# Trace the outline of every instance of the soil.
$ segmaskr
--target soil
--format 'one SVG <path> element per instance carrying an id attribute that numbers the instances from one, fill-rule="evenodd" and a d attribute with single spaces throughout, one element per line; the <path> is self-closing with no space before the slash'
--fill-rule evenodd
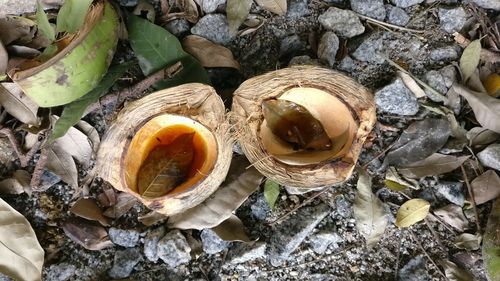
<path id="1" fill-rule="evenodd" d="M 398 229 L 393 223 L 397 208 L 407 199 L 400 194 L 385 188 L 384 181 L 385 170 L 381 160 L 373 159 L 392 143 L 410 122 L 437 115 L 421 108 L 418 114 L 408 117 L 377 113 L 379 124 L 395 127 L 395 131 L 383 130 L 378 124 L 372 134 L 371 146 L 365 148 L 359 160 L 359 167 L 370 162 L 367 169 L 374 178 L 373 190 L 387 206 L 392 217 L 381 241 L 372 248 L 367 248 L 363 238 L 356 229 L 351 207 L 356 193 L 356 174 L 347 182 L 330 190 L 307 205 L 312 207 L 325 202 L 332 211 L 292 254 L 290 259 L 280 267 L 272 267 L 267 256 L 237 265 L 227 263 L 227 256 L 238 242 L 234 242 L 224 251 L 211 255 L 203 253 L 189 263 L 171 269 L 160 260 L 156 264 L 144 258 L 136 265 L 128 280 L 372 280 L 446 280 L 432 263 L 446 258 L 455 260 L 462 267 L 472 271 L 478 280 L 486 280 L 480 257 L 480 251 L 467 251 L 456 248 L 453 244 L 454 235 L 440 223 L 430 219 L 407 229 Z M 334 1 L 330 4 L 320 1 L 308 1 L 309 15 L 297 18 L 274 15 L 255 6 L 252 11 L 265 17 L 267 22 L 254 33 L 237 38 L 228 45 L 242 67 L 242 73 L 226 69 L 210 69 L 209 74 L 215 88 L 219 90 L 226 103 L 230 104 L 231 92 L 245 79 L 273 70 L 286 67 L 294 56 L 308 55 L 315 60 L 317 44 L 324 30 L 318 22 L 318 16 L 332 6 L 348 8 L 348 1 Z M 45 281 L 55 265 L 66 263 L 74 266 L 76 270 L 67 280 L 111 280 L 107 272 L 112 268 L 115 251 L 125 249 L 119 245 L 99 251 L 89 251 L 69 239 L 61 228 L 63 221 L 75 216 L 69 212 L 69 208 L 79 195 L 69 186 L 60 181 L 45 192 L 2 197 L 29 220 L 47 254 L 43 272 Z M 387 30 L 380 26 L 364 22 L 366 30 L 364 34 L 346 41 L 341 41 L 341 51 L 344 55 L 351 54 L 365 39 L 382 36 L 384 52 L 391 60 L 404 62 L 411 73 L 421 78 L 428 71 L 452 64 L 458 60 L 436 62 L 429 58 L 429 52 L 437 47 L 455 45 L 452 36 L 440 29 L 437 8 L 441 5 L 419 4 L 406 9 L 412 20 L 407 28 L 425 30 L 424 34 L 415 34 L 396 29 Z M 252 212 L 252 207 L 262 196 L 263 191 L 261 187 L 235 212 L 246 227 L 249 237 L 269 244 L 274 227 L 269 224 L 314 194 L 292 195 L 282 189 L 275 208 L 264 220 L 257 220 Z M 373 91 L 387 84 L 395 77 L 396 69 L 386 63 L 375 64 L 354 60 L 352 68 L 347 72 L 340 69 L 340 61 L 332 67 L 349 75 Z M 142 234 L 137 247 L 142 251 L 142 244 L 148 228 L 138 221 L 137 217 L 149 211 L 138 202 L 131 210 L 121 217 L 112 221 L 112 226 L 122 229 L 136 229 Z M 335 247 L 331 245 L 324 254 L 318 255 L 311 249 L 309 236 L 322 231 L 336 232 L 343 240 Z M 113 116 L 112 112 L 101 112 L 88 115 L 84 119 L 96 128 L 102 137 Z M 305 47 L 283 52 L 280 48 L 281 41 L 289 35 L 298 35 Z M 412 273 L 402 272 L 403 267 L 419 256 L 423 259 L 423 273 Z M 461 180 L 461 173 L 455 172 L 446 175 L 426 178 L 421 181 L 424 186 L 432 181 Z M 107 186 L 97 178 L 90 189 L 90 197 L 96 197 Z M 122 42 L 116 57 L 126 58 L 131 55 L 126 43 Z M 20 165 L 17 160 L 14 166 L 2 170 L 0 178 L 7 178 Z M 483 227 L 490 205 L 485 203 L 479 210 Z M 79 178 L 83 179 L 89 171 L 79 168 Z M 194 238 L 200 240 L 200 231 L 188 231 Z M 120 81 L 115 89 L 128 85 L 131 81 Z M 37 159 L 37 155 L 27 170 L 31 172 Z M 418 197 L 420 191 L 414 191 L 409 196 Z M 138 81 L 142 77 L 133 77 L 132 81 Z M 416 41 L 420 47 L 412 48 Z M 455 7 L 463 4 L 459 3 L 450 5 Z"/>

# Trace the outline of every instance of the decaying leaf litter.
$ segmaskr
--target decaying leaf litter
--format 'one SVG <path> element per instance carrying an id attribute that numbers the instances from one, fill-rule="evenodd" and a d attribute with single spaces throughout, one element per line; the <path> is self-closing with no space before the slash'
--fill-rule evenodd
<path id="1" fill-rule="evenodd" d="M 211 228 L 223 221 L 232 227 L 240 224 L 232 217 L 230 209 L 240 207 L 236 212 L 252 242 L 246 245 L 236 241 L 217 254 L 203 254 L 183 267 L 169 268 L 161 261 L 157 264 L 142 261 L 141 253 L 130 268 L 117 268 L 113 258 L 146 246 L 146 242 L 126 243 L 111 235 L 121 228 L 131 238 L 133 231 L 140 231 L 147 241 L 158 227 L 146 227 L 140 223 L 148 215 L 151 223 L 165 221 L 164 217 L 150 213 L 133 198 L 101 184 L 98 179 L 85 186 L 88 154 L 68 148 L 68 142 L 89 143 L 79 148 L 91 149 L 96 145 L 95 130 L 87 125 L 73 127 L 81 119 L 65 107 L 69 121 L 59 139 L 51 138 L 38 149 L 36 140 L 42 138 L 52 124 L 57 130 L 60 111 L 38 110 L 39 116 L 33 116 L 34 106 L 20 102 L 23 109 L 2 103 L 2 129 L 2 136 L 16 135 L 21 153 L 33 146 L 37 163 L 45 157 L 45 169 L 37 170 L 32 161 L 3 174 L 2 193 L 11 193 L 4 198 L 28 218 L 45 253 L 44 278 L 61 276 L 63 268 L 73 274 L 72 279 L 85 280 L 127 277 L 143 280 L 158 278 L 159 274 L 193 278 L 284 278 L 300 278 L 380 280 L 406 280 L 412 276 L 470 280 L 469 275 L 478 280 L 485 280 L 484 263 L 492 281 L 498 274 L 497 237 L 492 235 L 498 227 L 498 208 L 490 206 L 498 195 L 498 159 L 493 151 L 498 151 L 498 112 L 496 108 L 498 87 L 498 29 L 494 11 L 458 3 L 451 6 L 436 4 L 419 4 L 403 8 L 412 17 L 403 29 L 385 24 L 374 15 L 363 15 L 361 24 L 369 31 L 359 38 L 349 38 L 340 30 L 334 30 L 341 39 L 334 68 L 348 72 L 376 92 L 376 101 L 382 100 L 379 90 L 396 77 L 396 69 L 388 67 L 391 63 L 367 59 L 356 51 L 366 42 L 390 42 L 373 55 L 393 62 L 417 83 L 404 83 L 415 97 L 419 111 L 412 116 L 391 112 L 384 104 L 379 103 L 378 125 L 367 142 L 359 166 L 367 169 L 373 180 L 372 195 L 354 177 L 343 185 L 321 193 L 294 195 L 283 189 L 277 194 L 270 180 L 260 186 L 260 177 L 246 178 L 249 173 L 244 173 L 226 187 L 247 186 L 245 195 L 240 195 L 214 224 L 206 224 L 198 229 Z M 228 15 L 233 32 L 241 22 L 240 36 L 227 45 L 235 57 L 215 46 L 215 53 L 222 56 L 220 65 L 235 70 L 209 69 L 208 73 L 214 84 L 222 74 L 233 78 L 240 64 L 244 78 L 280 67 L 285 67 L 293 56 L 325 57 L 315 52 L 324 31 L 316 21 L 328 9 L 327 4 L 309 3 L 304 19 L 292 19 L 298 8 L 282 1 L 230 1 Z M 117 111 L 112 102 L 133 98 L 135 86 L 148 88 L 151 82 L 173 77 L 163 85 L 208 80 L 194 56 L 204 67 L 217 67 L 206 50 L 212 47 L 187 48 L 186 44 L 210 45 L 201 40 L 184 40 L 182 45 L 171 35 L 163 46 L 177 55 L 163 60 L 148 58 L 146 49 L 151 47 L 140 43 L 141 30 L 149 28 L 163 34 L 162 30 L 141 19 L 132 17 L 133 26 L 127 26 L 133 54 L 120 45 L 111 69 L 120 74 L 107 73 L 108 84 L 71 105 L 80 108 L 79 116 L 87 105 L 97 102 L 102 94 L 112 86 L 112 93 L 123 92 L 125 96 L 112 95 L 101 98 L 105 113 Z M 417 32 L 430 24 L 435 34 L 444 34 L 446 16 L 439 15 L 461 6 L 478 24 L 465 25 L 456 31 L 470 39 L 470 47 L 459 56 L 430 60 L 414 49 L 404 53 L 398 45 L 433 42 L 425 51 L 439 49 L 439 45 L 455 46 L 452 38 Z M 308 232 L 304 238 L 297 237 L 300 250 L 292 252 L 296 259 L 278 267 L 269 266 L 264 255 L 238 266 L 230 264 L 246 249 L 260 249 L 259 238 L 275 254 L 276 239 L 289 237 L 282 233 L 292 231 L 298 233 Z M 193 1 L 180 1 L 170 8 L 164 0 L 156 4 L 159 25 L 184 17 L 194 24 L 208 8 Z M 142 85 L 133 83 L 142 80 L 138 67 L 128 66 L 120 71 L 113 65 L 142 52 L 144 59 L 138 61 L 145 76 L 180 61 L 182 66 Z M 428 69 L 439 69 L 455 61 L 458 65 L 454 84 L 444 91 L 424 73 Z M 317 225 L 296 229 L 282 229 L 279 225 L 294 225 L 293 218 L 315 221 L 311 213 L 322 217 L 322 205 L 327 205 L 330 213 Z M 110 220 L 114 230 L 101 226 L 102 218 L 93 206 L 83 213 L 73 206 L 85 196 L 90 198 Z M 31 21 L 20 27 L 29 31 L 17 38 L 19 44 L 30 44 L 42 33 L 51 35 L 41 23 L 38 34 Z M 201 238 L 203 246 L 215 243 L 206 233 L 183 231 L 193 254 Z M 102 134 L 106 124 L 101 113 L 94 113 L 85 119 Z M 315 245 L 329 235 L 336 234 L 341 237 L 323 253 Z M 354 1 L 333 6 L 363 14 Z M 359 212 L 378 222 L 361 229 Z M 27 185 L 25 169 L 31 175 L 39 174 L 36 184 Z M 445 103 L 434 102 L 432 89 L 448 99 Z M 262 26 L 250 20 L 263 16 L 268 19 Z M 101 263 L 100 267 L 88 267 L 83 260 Z M 1 38 L 9 54 L 18 49 L 11 46 Z M 354 199 L 361 188 L 367 201 Z M 28 237 L 30 250 L 38 243 L 33 237 Z M 19 103 L 19 96 L 9 97 L 10 104 Z M 296 28 L 281 35 L 278 31 L 287 27 Z M 414 84 L 421 87 L 429 98 L 424 98 Z M 229 240 L 249 241 L 240 235 Z M 88 252 L 77 244 L 86 248 L 107 250 Z M 238 86 L 219 83 L 221 88 Z M 225 12 L 223 8 L 206 14 Z M 456 122 L 450 122 L 450 111 Z M 365 244 L 372 247 L 367 254 Z M 288 16 L 280 17 L 285 9 Z M 186 223 L 186 217 L 177 220 Z M 170 231 L 168 237 L 177 237 Z"/>

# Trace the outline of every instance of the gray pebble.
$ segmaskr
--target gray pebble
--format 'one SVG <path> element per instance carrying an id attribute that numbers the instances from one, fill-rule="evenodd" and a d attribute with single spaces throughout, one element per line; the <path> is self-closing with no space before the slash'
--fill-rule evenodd
<path id="1" fill-rule="evenodd" d="M 215 43 L 223 44 L 227 44 L 234 39 L 234 35 L 230 34 L 229 26 L 225 15 L 219 14 L 207 14 L 197 22 L 196 25 L 191 28 L 191 33 L 205 38 Z"/>
<path id="2" fill-rule="evenodd" d="M 443 68 L 439 70 L 431 70 L 425 74 L 425 80 L 429 86 L 435 90 L 442 95 L 446 95 L 449 89 L 453 84 L 456 80 L 456 71 L 455 67 L 450 65 Z M 423 90 L 429 98 L 435 102 L 439 102 L 443 101 L 441 97 L 436 95 L 432 92 L 426 89 Z"/>
<path id="3" fill-rule="evenodd" d="M 322 35 L 320 42 L 318 46 L 318 57 L 323 60 L 327 62 L 330 66 L 331 67 L 335 64 L 336 60 L 336 55 L 339 48 L 339 40 L 335 33 L 330 31 L 329 31 Z"/>
<path id="4" fill-rule="evenodd" d="M 331 231 L 325 231 L 321 232 L 311 236 L 310 241 L 310 245 L 314 252 L 320 255 L 324 254 L 327 249 L 331 244 L 335 248 L 339 247 L 338 246 L 337 244 L 343 242 L 343 238 L 339 235 L 338 234 Z"/>
<path id="5" fill-rule="evenodd" d="M 490 145 L 479 153 L 478 152 L 477 156 L 482 165 L 492 168 L 498 171 L 500 171 L 500 143 L 495 143 L 497 144 L 492 144 Z"/>
<path id="6" fill-rule="evenodd" d="M 47 273 L 45 277 L 46 280 L 57 281 L 64 281 L 68 280 L 75 274 L 76 268 L 74 265 L 67 263 L 61 263 L 59 264 L 54 264 L 49 267 Z"/>
<path id="7" fill-rule="evenodd" d="M 305 49 L 306 45 L 300 38 L 298 35 L 294 34 L 295 35 L 288 36 L 282 39 L 280 43 L 280 57 L 291 56 L 301 52 Z"/>
<path id="8" fill-rule="evenodd" d="M 252 215 L 258 220 L 261 221 L 265 220 L 271 213 L 271 210 L 267 201 L 265 198 L 263 193 L 259 194 L 254 204 L 253 203 L 250 207 Z"/>
<path id="9" fill-rule="evenodd" d="M 189 31 L 190 27 L 189 23 L 186 19 L 182 18 L 178 18 L 180 19 L 175 19 L 170 21 L 165 25 L 165 29 L 171 33 L 176 36 L 179 36 Z"/>
<path id="10" fill-rule="evenodd" d="M 410 16 L 401 8 L 390 5 L 385 5 L 387 12 L 387 22 L 391 23 L 392 24 L 400 26 L 404 26 L 409 22 L 410 18 Z"/>
<path id="11" fill-rule="evenodd" d="M 340 195 L 336 197 L 335 201 L 336 213 L 342 217 L 344 218 L 348 218 L 352 217 L 352 203 L 347 200 L 344 195 Z"/>
<path id="12" fill-rule="evenodd" d="M 345 56 L 341 61 L 338 67 L 341 70 L 349 72 L 356 70 L 357 66 L 355 63 L 355 61 L 349 56 Z"/>
<path id="13" fill-rule="evenodd" d="M 384 64 L 385 60 L 382 54 L 383 48 L 383 39 L 376 34 L 374 34 L 362 42 L 360 46 L 356 49 L 352 55 L 357 60 L 371 63 L 380 64 Z"/>
<path id="14" fill-rule="evenodd" d="M 384 7 L 384 1 L 382 0 L 352 0 L 350 1 L 351 9 L 354 11 L 360 14 L 373 18 L 380 20 L 384 20 L 386 15 L 386 11 Z"/>
<path id="15" fill-rule="evenodd" d="M 216 10 L 218 6 L 223 4 L 226 3 L 226 0 L 202 0 L 201 3 L 202 4 L 201 6 L 204 12 L 207 13 L 212 13 Z"/>
<path id="16" fill-rule="evenodd" d="M 113 243 L 124 247 L 135 247 L 139 239 L 139 237 L 140 233 L 136 230 L 119 229 L 114 227 L 111 227 L 108 233 L 110 238 Z"/>
<path id="17" fill-rule="evenodd" d="M 492 9 L 498 11 L 500 11 L 500 1 L 498 0 L 472 0 L 472 2 L 473 2 L 480 7 L 484 8 L 485 9 Z"/>
<path id="18" fill-rule="evenodd" d="M 465 11 L 461 6 L 456 8 L 449 9 L 445 8 L 439 8 L 438 12 L 438 16 L 440 21 L 441 28 L 445 31 L 449 33 L 458 32 L 463 28 L 465 24 L 467 19 L 467 15 Z"/>
<path id="19" fill-rule="evenodd" d="M 397 6 L 402 8 L 406 8 L 414 5 L 422 3 L 425 0 L 391 0 L 392 3 Z"/>
<path id="20" fill-rule="evenodd" d="M 435 191 L 435 192 L 438 197 L 440 197 L 444 198 L 450 202 L 462 207 L 464 204 L 465 196 L 464 198 L 463 187 L 463 183 L 457 182 L 442 182 L 433 187 Z"/>
<path id="21" fill-rule="evenodd" d="M 350 38 L 363 33 L 365 30 L 364 26 L 362 25 L 358 16 L 353 12 L 349 10 L 344 10 L 333 7 L 330 7 L 327 11 L 318 17 L 318 19 L 321 24 L 325 29 L 334 31 L 340 36 Z"/>
<path id="22" fill-rule="evenodd" d="M 209 229 L 203 229 L 200 236 L 201 238 L 204 252 L 208 254 L 215 254 L 220 252 L 227 248 L 229 244 L 229 242 L 222 240 L 213 230 Z"/>
<path id="23" fill-rule="evenodd" d="M 0 274 L 0 281 L 16 281 L 12 279 L 6 275 L 5 275 L 1 273 Z"/>
<path id="24" fill-rule="evenodd" d="M 418 111 L 419 105 L 415 96 L 404 84 L 399 77 L 390 84 L 377 91 L 375 94 L 375 99 L 377 107 L 379 110 L 387 113 L 400 115 L 409 116 L 415 115 Z"/>
<path id="25" fill-rule="evenodd" d="M 264 257 L 266 248 L 266 243 L 262 242 L 257 242 L 251 246 L 245 243 L 236 244 L 238 245 L 231 250 L 228 255 L 228 259 L 229 263 L 234 264 L 239 264 L 258 259 Z"/>
<path id="26" fill-rule="evenodd" d="M 173 268 L 174 268 L 182 264 L 187 263 L 191 260 L 191 254 L 190 256 L 191 249 L 186 239 L 179 230 L 172 230 L 165 235 L 158 243 L 158 257 L 164 261 L 168 265 Z"/>
<path id="27" fill-rule="evenodd" d="M 155 262 L 159 259 L 158 254 L 158 244 L 160 240 L 165 234 L 166 231 L 164 226 L 160 226 L 160 227 L 153 229 L 148 230 L 148 232 L 144 240 L 144 254 L 149 261 Z"/>
<path id="28" fill-rule="evenodd" d="M 437 48 L 431 51 L 430 56 L 431 59 L 435 61 L 447 61 L 454 60 L 458 59 L 459 55 L 457 49 L 452 46 L 445 46 L 447 47 Z"/>
<path id="29" fill-rule="evenodd" d="M 288 3 L 287 13 L 287 17 L 292 18 L 298 18 L 303 17 L 310 14 L 309 13 L 308 4 L 308 0 L 289 0 Z"/>
<path id="30" fill-rule="evenodd" d="M 420 255 L 412 259 L 405 265 L 400 269 L 399 274 L 399 281 L 429 281 L 431 280 L 427 271 L 424 257 Z"/>
<path id="31" fill-rule="evenodd" d="M 116 252 L 114 258 L 113 266 L 108 274 L 111 278 L 120 279 L 129 277 L 134 268 L 139 262 L 143 260 L 142 256 L 137 248 L 131 248 L 124 250 Z"/>

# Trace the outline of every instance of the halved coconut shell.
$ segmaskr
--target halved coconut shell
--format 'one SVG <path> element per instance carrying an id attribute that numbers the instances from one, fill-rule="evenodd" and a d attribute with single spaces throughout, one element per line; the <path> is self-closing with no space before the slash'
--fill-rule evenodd
<path id="1" fill-rule="evenodd" d="M 28 62 L 11 71 L 9 75 L 13 81 L 17 83 L 29 97 L 42 107 L 51 107 L 66 104 L 75 100 L 92 90 L 99 82 L 106 72 L 113 57 L 118 38 L 119 22 L 118 16 L 112 5 L 107 1 L 99 1 L 92 5 L 86 17 L 84 26 L 70 40 L 69 44 L 43 64 L 32 67 L 32 62 Z"/>
<path id="2" fill-rule="evenodd" d="M 245 81 L 235 92 L 232 105 L 233 121 L 237 130 L 237 137 L 246 156 L 261 173 L 282 185 L 300 188 L 310 188 L 333 185 L 344 181 L 350 177 L 354 168 L 363 144 L 367 136 L 372 129 L 376 120 L 375 114 L 376 110 L 373 96 L 366 88 L 347 76 L 338 72 L 313 66 L 297 66 L 268 73 Z M 312 151 L 308 150 L 296 150 L 290 145 L 272 133 L 265 120 L 262 111 L 262 103 L 269 99 L 282 99 L 291 101 L 304 107 L 321 123 L 326 133 L 332 142 L 332 149 Z"/>
<path id="3" fill-rule="evenodd" d="M 97 157 L 96 170 L 99 176 L 119 190 L 131 194 L 136 197 L 149 208 L 166 215 L 176 214 L 201 203 L 216 190 L 225 178 L 232 158 L 232 139 L 229 132 L 229 125 L 225 117 L 225 108 L 221 99 L 210 86 L 199 84 L 185 84 L 180 86 L 159 91 L 131 103 L 122 110 L 103 138 Z M 191 172 L 186 181 L 176 187 L 165 195 L 153 198 L 144 196 L 138 193 L 137 181 L 140 168 L 157 142 L 170 143 L 173 139 L 159 137 L 168 134 L 169 130 L 178 134 L 196 132 L 193 142 L 195 147 L 201 147 L 201 151 L 195 151 Z M 186 131 L 180 132 L 179 127 Z"/>

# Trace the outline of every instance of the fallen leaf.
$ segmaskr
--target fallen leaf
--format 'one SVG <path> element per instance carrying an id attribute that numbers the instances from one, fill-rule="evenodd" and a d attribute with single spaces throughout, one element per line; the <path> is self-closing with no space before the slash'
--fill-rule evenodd
<path id="1" fill-rule="evenodd" d="M 471 183 L 472 190 L 474 194 L 475 203 L 478 205 L 485 203 L 496 198 L 500 195 L 500 178 L 494 170 L 488 170 L 482 174 L 474 179 Z"/>
<path id="2" fill-rule="evenodd" d="M 194 156 L 193 139 L 195 132 L 180 135 L 169 144 L 155 147 L 149 154 L 141 165 L 138 173 L 137 186 L 138 191 L 141 196 L 149 198 L 156 198 L 165 195 L 186 180 Z"/>
<path id="3" fill-rule="evenodd" d="M 239 26 L 243 23 L 249 14 L 253 1 L 251 0 L 227 0 L 227 4 L 226 8 L 227 20 L 229 25 L 230 33 L 234 33 L 238 30 Z"/>
<path id="4" fill-rule="evenodd" d="M 65 0 L 63 4 L 58 13 L 56 24 L 57 23 L 56 31 L 59 32 L 76 33 L 84 23 L 87 13 L 91 4 L 94 0 Z"/>
<path id="5" fill-rule="evenodd" d="M 445 275 L 449 281 L 473 281 L 475 280 L 473 276 L 468 272 L 465 270 L 460 268 L 454 263 L 448 260 L 441 260 L 439 263 L 442 265 L 445 273 Z"/>
<path id="6" fill-rule="evenodd" d="M 399 168 L 397 168 L 397 172 L 406 177 L 416 179 L 427 176 L 439 175 L 447 173 L 452 171 L 456 169 L 462 165 L 470 156 L 464 156 L 458 157 L 450 155 L 446 155 L 437 153 L 435 153 L 425 159 L 412 163 Z"/>
<path id="7" fill-rule="evenodd" d="M 200 62 L 203 67 L 221 67 L 234 68 L 240 70 L 241 68 L 240 64 L 236 61 L 231 51 L 223 46 L 216 44 L 202 37 L 194 35 L 187 35 L 182 42 L 182 45 L 185 51 L 190 54 L 194 57 Z"/>
<path id="8" fill-rule="evenodd" d="M 160 223 L 164 222 L 168 217 L 164 215 L 154 211 L 152 211 L 147 214 L 143 216 L 139 216 L 137 220 L 146 226 L 151 226 Z"/>
<path id="9" fill-rule="evenodd" d="M 40 245 L 34 231 L 25 217 L 0 198 L 0 254 L 0 272 L 16 280 L 41 280 L 42 268 L 44 261 L 44 251 Z"/>
<path id="10" fill-rule="evenodd" d="M 250 14 L 244 22 L 243 24 L 245 27 L 238 31 L 237 34 L 238 36 L 242 36 L 250 34 L 256 31 L 263 26 L 266 21 L 267 20 L 263 17 L 258 15 Z"/>
<path id="11" fill-rule="evenodd" d="M 64 136 L 57 139 L 55 141 L 52 145 L 52 147 L 56 147 L 64 151 L 72 156 L 77 162 L 83 166 L 83 168 L 89 168 L 93 154 L 93 149 L 87 136 L 79 130 L 71 126 Z"/>
<path id="12" fill-rule="evenodd" d="M 389 188 L 395 191 L 399 192 L 404 190 L 408 187 L 417 190 L 421 188 L 417 180 L 403 178 L 394 167 L 389 167 L 386 173 L 385 180 L 385 185 Z"/>
<path id="13" fill-rule="evenodd" d="M 116 219 L 120 217 L 126 213 L 134 206 L 137 201 L 137 199 L 133 196 L 127 193 L 118 193 L 116 204 L 108 208 L 103 214 L 103 215 L 107 217 Z"/>
<path id="14" fill-rule="evenodd" d="M 171 228 L 188 229 L 199 229 L 212 228 L 218 225 L 225 220 L 229 218 L 236 209 L 258 188 L 263 176 L 253 167 L 246 169 L 250 164 L 244 156 L 233 157 L 233 159 L 226 179 L 215 193 L 201 204 L 193 208 L 187 210 L 183 213 L 171 216 L 167 223 Z"/>
<path id="15" fill-rule="evenodd" d="M 475 127 L 471 129 L 466 133 L 466 136 L 469 141 L 469 146 L 474 146 L 487 145 L 494 142 L 495 141 L 500 138 L 500 134 L 482 127 Z"/>
<path id="16" fill-rule="evenodd" d="M 434 211 L 434 215 L 441 219 L 442 221 L 446 223 L 460 232 L 462 232 L 468 228 L 469 223 L 463 212 L 462 208 L 454 204 L 450 204 Z"/>
<path id="17" fill-rule="evenodd" d="M 86 249 L 96 251 L 101 250 L 105 248 L 112 247 L 114 244 L 110 241 L 107 233 L 105 228 L 101 226 L 83 219 L 79 218 L 72 218 L 64 222 L 62 227 L 66 235 L 74 242 L 82 246 Z"/>
<path id="18" fill-rule="evenodd" d="M 69 153 L 64 149 L 56 145 L 51 145 L 48 149 L 47 160 L 47 169 L 52 172 L 58 176 L 66 183 L 72 187 L 76 189 L 78 186 L 78 172 L 74 161 L 70 153 Z"/>
<path id="19" fill-rule="evenodd" d="M 460 85 L 454 84 L 453 88 L 456 92 L 464 97 L 468 102 L 474 113 L 477 120 L 481 125 L 483 127 L 498 133 L 500 133 L 500 100 L 492 97 L 485 93 L 472 91 Z"/>
<path id="20" fill-rule="evenodd" d="M 387 154 L 385 161 L 391 165 L 401 166 L 410 164 L 427 158 L 441 148 L 446 142 L 451 132 L 451 128 L 449 122 L 444 119 L 437 119 L 430 118 L 415 122 L 405 129 L 391 150 Z"/>
<path id="21" fill-rule="evenodd" d="M 13 194 L 15 195 L 24 193 L 26 190 L 30 189 L 30 184 L 31 176 L 27 171 L 23 170 L 16 170 L 11 178 L 5 179 L 0 182 L 0 194 Z"/>
<path id="22" fill-rule="evenodd" d="M 231 215 L 228 219 L 225 220 L 217 226 L 211 229 L 223 240 L 226 241 L 230 241 L 249 242 L 251 241 L 245 232 L 245 228 L 243 224 L 239 218 L 235 215 Z"/>
<path id="23" fill-rule="evenodd" d="M 332 148 L 332 141 L 326 133 L 323 126 L 320 121 L 313 117 L 307 109 L 300 105 L 287 100 L 275 99 L 263 101 L 262 106 L 263 114 L 268 127 L 277 137 L 293 146 L 294 150 L 304 149 L 311 150 L 328 150 Z"/>
<path id="24" fill-rule="evenodd" d="M 78 216 L 89 220 L 98 221 L 101 225 L 106 226 L 110 226 L 108 219 L 104 217 L 101 209 L 97 205 L 94 199 L 90 198 L 79 198 L 75 203 L 70 209 L 70 212 Z"/>
<path id="25" fill-rule="evenodd" d="M 76 130 L 77 129 L 86 135 L 92 146 L 92 149 L 95 155 L 99 147 L 100 143 L 100 139 L 99 135 L 97 131 L 93 126 L 86 122 L 82 120 L 80 120 L 75 126 Z"/>
<path id="26" fill-rule="evenodd" d="M 397 75 L 399 76 L 407 88 L 418 98 L 426 97 L 425 91 L 421 88 L 415 80 L 408 74 L 404 72 L 400 71 L 398 71 Z"/>
<path id="27" fill-rule="evenodd" d="M 269 179 L 266 179 L 264 186 L 264 196 L 268 204 L 271 209 L 275 209 L 274 208 L 275 203 L 279 196 L 280 190 L 279 184 Z"/>
<path id="28" fill-rule="evenodd" d="M 0 103 L 5 110 L 11 115 L 23 123 L 32 125 L 36 126 L 39 125 L 39 120 L 37 116 L 38 105 L 27 96 L 23 92 L 21 88 L 14 83 L 0 83 Z"/>
<path id="29" fill-rule="evenodd" d="M 472 250 L 474 251 L 479 249 L 480 248 L 481 240 L 481 236 L 479 235 L 467 233 L 463 233 L 455 237 L 453 244 L 459 249 Z"/>
<path id="30" fill-rule="evenodd" d="M 25 44 L 31 42 L 34 36 L 36 29 L 35 27 L 36 23 L 30 19 L 25 17 L 7 15 L 6 17 L 0 17 L 0 30 L 3 30 L 0 34 L 0 39 L 5 47 L 15 41 L 21 44 Z"/>
<path id="31" fill-rule="evenodd" d="M 8 54 L 6 50 L 1 41 L 0 42 L 0 75 L 4 76 L 6 74 L 8 67 L 8 58 L 9 60 Z"/>
<path id="32" fill-rule="evenodd" d="M 483 238 L 483 242 L 482 251 L 484 264 L 486 271 L 488 277 L 490 281 L 500 281 L 500 237 L 499 233 L 500 227 L 500 198 L 497 198 L 492 207 L 491 213 L 490 213 L 485 231 Z"/>
<path id="33" fill-rule="evenodd" d="M 464 50 L 460 59 L 460 67 L 463 77 L 463 81 L 467 81 L 469 78 L 477 68 L 480 60 L 481 44 L 479 39 L 476 39 L 469 44 Z"/>
<path id="34" fill-rule="evenodd" d="M 55 41 L 56 37 L 55 32 L 53 28 L 50 24 L 46 14 L 43 8 L 43 7 L 39 1 L 37 1 L 36 19 L 37 23 L 38 30 L 49 40 L 51 41 Z"/>
<path id="35" fill-rule="evenodd" d="M 376 195 L 372 193 L 372 178 L 364 172 L 360 172 L 358 181 L 357 182 L 357 193 L 355 198 L 353 207 L 354 217 L 356 221 L 356 226 L 358 230 L 365 238 L 367 246 L 370 247 L 374 246 L 382 237 L 388 222 L 383 203 Z"/>
<path id="36" fill-rule="evenodd" d="M 408 227 L 426 218 L 429 212 L 430 207 L 430 203 L 425 200 L 421 199 L 412 199 L 405 202 L 398 210 L 395 224 L 400 228 Z"/>
<path id="37" fill-rule="evenodd" d="M 285 15 L 287 12 L 287 1 L 285 0 L 256 0 L 256 3 L 265 10 L 266 10 L 281 16 Z"/>
<path id="38" fill-rule="evenodd" d="M 489 95 L 496 98 L 500 96 L 500 75 L 496 73 L 491 73 L 491 74 L 487 76 L 483 83 L 486 90 Z"/>

